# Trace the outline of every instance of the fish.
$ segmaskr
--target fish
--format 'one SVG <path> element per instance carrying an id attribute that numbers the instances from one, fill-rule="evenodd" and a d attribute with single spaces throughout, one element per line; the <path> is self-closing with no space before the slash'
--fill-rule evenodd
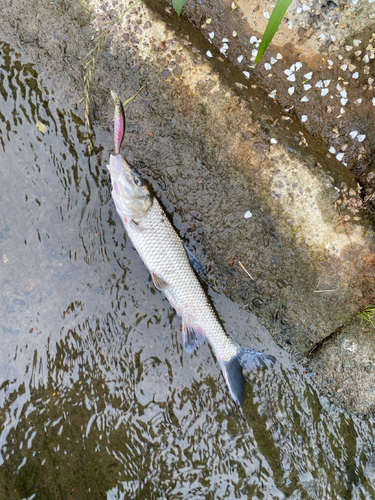
<path id="1" fill-rule="evenodd" d="M 163 292 L 170 303 L 182 320 L 182 333 L 184 349 L 187 353 L 191 353 L 207 339 L 213 349 L 232 397 L 239 406 L 243 403 L 245 394 L 245 378 L 243 374 L 243 368 L 251 369 L 264 368 L 274 365 L 275 357 L 238 345 L 223 328 L 192 267 L 181 239 L 172 225 L 156 197 L 150 191 L 143 178 L 121 154 L 110 155 L 108 167 L 112 186 L 111 194 L 118 214 L 131 241 L 151 275 L 155 288 Z"/>
<path id="2" fill-rule="evenodd" d="M 111 96 L 115 103 L 114 124 L 114 137 L 115 155 L 119 154 L 124 135 L 125 131 L 125 116 L 124 112 L 123 105 L 116 92 L 111 89 Z"/>

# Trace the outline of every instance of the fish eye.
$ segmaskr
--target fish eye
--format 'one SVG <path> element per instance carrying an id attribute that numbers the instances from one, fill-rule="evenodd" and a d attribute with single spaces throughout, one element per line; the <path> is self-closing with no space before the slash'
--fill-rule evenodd
<path id="1" fill-rule="evenodd" d="M 143 184 L 143 179 L 139 177 L 136 176 L 134 179 L 134 183 L 138 186 L 140 187 L 143 186 L 144 182 Z"/>

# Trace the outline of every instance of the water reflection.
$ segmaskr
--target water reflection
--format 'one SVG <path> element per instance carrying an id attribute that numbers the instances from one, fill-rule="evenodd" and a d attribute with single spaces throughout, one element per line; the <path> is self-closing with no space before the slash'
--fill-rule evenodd
<path id="1" fill-rule="evenodd" d="M 375 477 L 373 421 L 353 419 L 317 395 L 304 376 L 273 343 L 267 331 L 249 314 L 226 298 L 210 291 L 214 304 L 228 328 L 242 344 L 260 349 L 269 344 L 269 352 L 281 360 L 278 368 L 257 375 L 249 374 L 248 396 L 244 408 L 239 410 L 230 398 L 218 366 L 206 344 L 194 356 L 186 356 L 181 349 L 180 322 L 162 295 L 153 288 L 150 277 L 127 239 L 110 198 L 108 175 L 104 167 L 109 154 L 108 148 L 88 159 L 83 141 L 83 123 L 76 109 L 41 81 L 31 65 L 26 63 L 5 43 L 0 44 L 0 139 L 2 150 L 0 196 L 0 226 L 1 282 L 0 325 L 2 340 L 0 355 L 0 498 L 140 498 L 197 499 L 222 498 L 354 498 L 373 498 Z M 47 127 L 44 135 L 38 127 L 37 121 Z M 112 134 L 106 145 L 111 148 Z"/>

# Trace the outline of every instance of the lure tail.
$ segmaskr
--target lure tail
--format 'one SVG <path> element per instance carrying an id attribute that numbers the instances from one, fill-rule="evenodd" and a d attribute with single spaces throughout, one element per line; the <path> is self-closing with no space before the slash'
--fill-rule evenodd
<path id="1" fill-rule="evenodd" d="M 275 363 L 276 359 L 272 356 L 251 349 L 245 348 L 240 346 L 238 354 L 232 358 L 229 362 L 220 361 L 220 365 L 225 379 L 229 388 L 230 393 L 237 404 L 242 405 L 245 394 L 245 378 L 243 374 L 243 368 L 250 370 L 264 369 L 270 367 Z"/>
<path id="2" fill-rule="evenodd" d="M 118 155 L 120 152 L 121 144 L 124 136 L 125 130 L 125 116 L 123 107 L 122 103 L 117 94 L 117 93 L 111 90 L 111 96 L 115 103 L 114 126 L 114 137 L 115 155 Z"/>

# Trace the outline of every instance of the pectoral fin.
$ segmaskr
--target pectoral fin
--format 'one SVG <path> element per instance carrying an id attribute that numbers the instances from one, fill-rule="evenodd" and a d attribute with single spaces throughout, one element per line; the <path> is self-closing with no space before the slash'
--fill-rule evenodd
<path id="1" fill-rule="evenodd" d="M 140 230 L 143 231 L 147 229 L 148 228 L 140 226 L 138 222 L 134 219 L 133 218 L 130 222 L 131 227 L 134 229 Z"/>
<path id="2" fill-rule="evenodd" d="M 200 345 L 204 342 L 205 336 L 198 330 L 194 327 L 190 325 L 186 319 L 184 319 L 182 327 L 184 348 L 187 353 L 191 353 Z"/>
<path id="3" fill-rule="evenodd" d="M 163 279 L 153 272 L 151 274 L 153 280 L 154 286 L 158 289 L 163 291 L 164 290 L 169 287 L 169 284 L 163 280 Z"/>

